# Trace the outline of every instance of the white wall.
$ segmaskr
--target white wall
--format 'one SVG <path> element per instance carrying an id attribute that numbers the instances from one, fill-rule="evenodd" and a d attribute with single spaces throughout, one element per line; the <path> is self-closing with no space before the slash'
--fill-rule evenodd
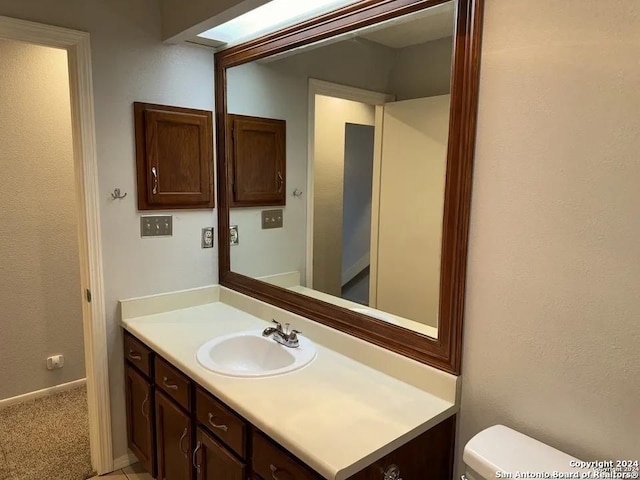
<path id="1" fill-rule="evenodd" d="M 233 208 L 230 214 L 230 225 L 238 225 L 240 244 L 231 248 L 231 269 L 235 272 L 254 277 L 297 271 L 301 272 L 301 279 L 305 274 L 306 215 L 307 125 L 307 81 L 303 77 L 287 75 L 266 65 L 253 62 L 228 70 L 228 112 L 238 114 L 286 120 L 286 204 L 283 208 L 283 228 L 261 230 L 261 211 L 281 207 Z M 291 194 L 296 188 L 304 192 L 303 197 L 295 197 Z"/>
<path id="2" fill-rule="evenodd" d="M 593 0 L 486 1 L 477 138 L 472 205 L 462 375 L 462 397 L 458 453 L 473 434 L 490 425 L 502 422 L 582 459 L 638 459 L 640 451 L 640 241 L 640 133 L 640 3 L 636 0 L 597 1 Z"/>
<path id="3" fill-rule="evenodd" d="M 388 92 L 391 71 L 394 65 L 396 51 L 392 49 L 361 38 L 355 38 L 317 48 L 309 47 L 273 62 L 273 66 L 286 73 L 307 78 L 313 78 L 378 92 Z"/>
<path id="4" fill-rule="evenodd" d="M 437 96 L 389 103 L 385 104 L 382 134 L 382 143 L 377 257 L 373 257 L 372 270 L 377 273 L 374 283 L 376 291 L 376 308 L 436 328 L 439 322 L 440 279 L 443 216 L 449 123 L 450 95 Z"/>
<path id="5" fill-rule="evenodd" d="M 85 374 L 82 321 L 80 273 L 68 72 L 66 51 L 0 39 L 0 170 L 2 174 L 0 197 L 0 348 L 3 360 L 0 364 L 0 400 L 83 378 Z M 46 358 L 54 354 L 65 354 L 65 368 L 52 371 L 46 370 Z"/>
<path id="6" fill-rule="evenodd" d="M 134 129 L 132 101 L 143 101 L 213 110 L 213 55 L 208 49 L 185 46 L 168 46 L 161 44 L 160 10 L 156 0 L 67 0 L 56 2 L 45 0 L 0 0 L 0 14 L 50 24 L 88 31 L 91 35 L 94 88 L 105 278 L 108 344 L 115 456 L 125 455 L 126 449 L 122 342 L 117 303 L 119 299 L 217 283 L 217 248 L 205 250 L 200 249 L 200 232 L 202 227 L 218 225 L 213 211 L 174 211 L 174 234 L 172 238 L 144 239 L 139 238 L 139 215 L 136 210 Z M 108 193 L 118 187 L 129 194 L 125 200 L 113 201 Z"/>

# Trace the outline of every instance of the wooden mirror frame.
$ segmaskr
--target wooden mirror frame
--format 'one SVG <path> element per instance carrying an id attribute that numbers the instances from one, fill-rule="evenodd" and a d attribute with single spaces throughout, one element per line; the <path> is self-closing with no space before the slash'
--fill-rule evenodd
<path id="1" fill-rule="evenodd" d="M 324 324 L 372 343 L 456 375 L 460 374 L 467 249 L 478 92 L 483 4 L 485 0 L 457 0 L 451 80 L 450 122 L 447 159 L 441 264 L 438 337 L 434 339 L 410 330 L 231 271 L 229 229 L 229 188 L 231 177 L 228 149 L 230 144 L 226 123 L 227 104 L 226 71 L 230 68 L 346 32 L 440 4 L 448 0 L 364 0 L 215 54 L 215 91 L 218 182 L 219 268 L 221 285 Z"/>

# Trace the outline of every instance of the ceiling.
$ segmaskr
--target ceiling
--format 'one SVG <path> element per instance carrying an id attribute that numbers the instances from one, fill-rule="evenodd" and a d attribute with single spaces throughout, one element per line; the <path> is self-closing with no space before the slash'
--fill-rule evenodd
<path id="1" fill-rule="evenodd" d="M 454 23 L 454 6 L 452 1 L 448 3 L 388 22 L 374 26 L 362 32 L 358 36 L 394 49 L 399 49 L 452 36 Z"/>

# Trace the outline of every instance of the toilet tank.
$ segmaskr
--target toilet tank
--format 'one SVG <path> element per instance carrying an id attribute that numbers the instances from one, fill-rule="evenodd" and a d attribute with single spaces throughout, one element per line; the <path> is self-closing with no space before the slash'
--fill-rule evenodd
<path id="1" fill-rule="evenodd" d="M 577 468 L 572 462 L 580 462 L 578 459 L 523 434 L 502 425 L 495 425 L 478 433 L 464 447 L 463 460 L 467 467 L 467 477 L 474 480 L 501 478 L 545 478 L 545 473 L 562 472 L 567 476 L 549 478 L 579 478 L 584 469 Z M 527 472 L 534 474 L 542 474 L 542 476 L 528 476 Z"/>

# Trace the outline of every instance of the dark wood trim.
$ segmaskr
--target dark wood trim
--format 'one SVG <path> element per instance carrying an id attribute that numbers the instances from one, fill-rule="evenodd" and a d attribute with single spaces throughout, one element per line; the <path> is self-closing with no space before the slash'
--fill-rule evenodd
<path id="1" fill-rule="evenodd" d="M 469 219 L 479 80 L 481 35 L 484 0 L 458 0 L 452 72 L 450 130 L 446 179 L 441 272 L 440 321 L 437 340 L 406 329 L 230 271 L 229 222 L 229 193 L 228 188 L 230 176 L 228 157 L 229 133 L 225 127 L 226 103 L 226 69 L 335 35 L 442 3 L 447 0 L 365 0 L 360 2 L 238 46 L 217 53 L 215 57 L 216 79 L 216 104 L 218 184 L 219 226 L 219 260 L 220 284 L 224 286 L 309 318 L 385 348 L 454 374 L 460 374 Z"/>

